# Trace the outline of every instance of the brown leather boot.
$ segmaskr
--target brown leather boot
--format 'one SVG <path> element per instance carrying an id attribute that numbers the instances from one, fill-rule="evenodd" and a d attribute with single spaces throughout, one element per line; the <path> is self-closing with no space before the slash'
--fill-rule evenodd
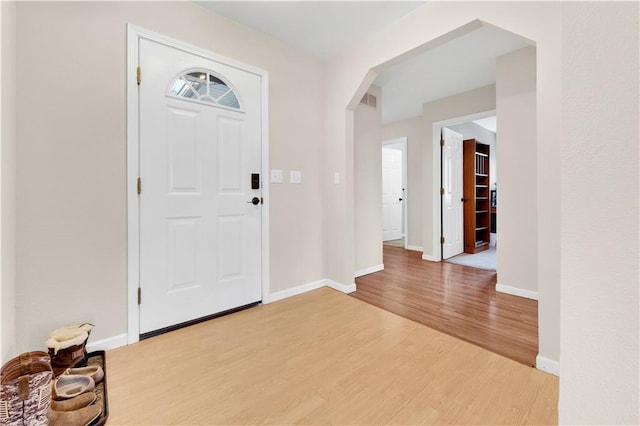
<path id="1" fill-rule="evenodd" d="M 80 395 L 70 399 L 61 401 L 51 401 L 51 410 L 56 411 L 74 411 L 83 408 L 92 404 L 98 398 L 94 392 L 87 392 Z"/>
<path id="2" fill-rule="evenodd" d="M 42 352 L 27 352 L 7 362 L 0 370 L 0 425 L 17 425 L 46 426 L 51 397 L 51 388 L 52 372 L 48 354 Z"/>
<path id="3" fill-rule="evenodd" d="M 100 416 L 102 409 L 99 405 L 91 405 L 72 411 L 59 411 L 49 410 L 49 426 L 87 426 L 94 420 Z"/>
<path id="4" fill-rule="evenodd" d="M 86 344 L 93 325 L 89 323 L 83 323 L 76 325 L 68 326 L 55 330 L 50 334 L 50 338 L 45 342 L 51 359 L 51 365 L 53 368 L 54 377 L 57 377 L 65 371 L 68 367 L 73 367 L 84 359 L 86 355 Z"/>

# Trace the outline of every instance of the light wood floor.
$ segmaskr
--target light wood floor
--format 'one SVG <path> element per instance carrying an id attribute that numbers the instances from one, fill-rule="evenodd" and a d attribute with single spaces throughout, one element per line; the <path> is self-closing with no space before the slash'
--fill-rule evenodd
<path id="1" fill-rule="evenodd" d="M 448 334 L 465 340 L 530 366 L 534 366 L 538 349 L 538 301 L 496 292 L 496 272 L 445 262 L 431 262 L 422 260 L 419 252 L 405 250 L 401 248 L 383 245 L 385 270 L 356 279 L 357 289 L 352 296 Z"/>
<path id="2" fill-rule="evenodd" d="M 107 356 L 110 415 L 108 425 L 142 424 L 402 424 L 557 424 L 558 379 L 557 378 L 327 288 L 322 289 L 213 320 L 110 351 Z"/>

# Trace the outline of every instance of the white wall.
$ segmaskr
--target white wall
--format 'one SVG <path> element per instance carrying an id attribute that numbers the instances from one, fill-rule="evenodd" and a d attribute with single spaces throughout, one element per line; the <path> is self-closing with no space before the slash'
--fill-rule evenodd
<path id="1" fill-rule="evenodd" d="M 2 62 L 1 71 L 1 89 L 0 126 L 1 132 L 0 161 L 0 206 L 1 210 L 0 231 L 0 324 L 0 365 L 16 355 L 15 312 L 15 254 L 16 204 L 15 200 L 16 162 L 16 70 L 15 62 L 16 56 L 16 2 L 0 1 Z"/>
<path id="2" fill-rule="evenodd" d="M 397 21 L 381 29 L 342 55 L 331 59 L 327 65 L 327 75 L 331 76 L 332 85 L 327 86 L 325 110 L 325 181 L 329 182 L 335 171 L 340 171 L 346 178 L 341 185 L 327 185 L 325 189 L 325 252 L 328 277 L 337 282 L 346 282 L 352 277 L 355 266 L 353 258 L 353 227 L 354 193 L 351 177 L 353 170 L 353 128 L 352 111 L 379 71 L 393 64 L 396 60 L 415 51 L 432 48 L 460 34 L 459 28 L 469 28 L 468 24 L 480 20 L 513 32 L 534 41 L 537 47 L 538 170 L 544 170 L 544 174 L 538 172 L 538 187 L 546 187 L 537 196 L 538 221 L 546 226 L 538 232 L 539 349 L 540 356 L 552 361 L 559 360 L 560 337 L 559 332 L 560 311 L 559 304 L 560 260 L 558 242 L 560 223 L 560 188 L 547 183 L 560 181 L 559 157 L 556 153 L 561 141 L 561 43 L 562 25 L 561 4 L 551 2 L 428 2 Z M 434 146 L 428 142 L 423 148 L 423 155 L 429 168 Z M 431 239 L 432 228 L 423 231 L 425 243 Z M 431 173 L 422 177 L 426 187 L 431 186 Z M 423 210 L 425 217 L 430 214 L 431 206 L 424 203 Z"/>
<path id="3" fill-rule="evenodd" d="M 497 153 L 501 161 L 500 172 L 504 179 L 500 183 L 499 195 L 500 199 L 499 212 L 500 219 L 497 225 L 497 230 L 500 235 L 500 248 L 497 252 L 497 290 L 504 289 L 508 292 L 521 292 L 537 299 L 538 289 L 538 271 L 537 241 L 538 229 L 537 206 L 537 177 L 536 96 L 536 51 L 534 47 L 527 47 L 496 58 L 496 105 L 498 149 Z M 541 192 L 547 188 L 540 188 Z"/>
<path id="4" fill-rule="evenodd" d="M 434 170 L 436 175 L 440 176 L 439 138 L 434 140 L 433 126 L 436 122 L 496 109 L 496 96 L 495 85 L 490 85 L 427 103 L 423 105 L 423 114 L 424 126 L 427 131 L 427 140 L 422 152 L 424 198 L 423 203 L 423 230 L 424 256 L 431 258 L 438 258 L 440 251 L 440 219 L 437 213 L 440 207 L 440 194 L 434 189 L 434 185 L 439 185 L 439 180 L 434 181 Z M 434 151 L 439 152 L 434 158 Z"/>
<path id="5" fill-rule="evenodd" d="M 381 90 L 375 86 L 371 86 L 367 92 L 377 96 L 377 109 L 367 105 L 359 104 L 354 113 L 354 163 L 355 227 L 355 268 L 356 272 L 378 267 L 383 264 L 382 242 L 383 230 L 382 205 L 382 163 L 381 149 L 382 145 L 381 128 Z"/>
<path id="6" fill-rule="evenodd" d="M 17 6 L 17 82 L 20 89 L 17 105 L 18 150 L 17 155 L 17 210 L 17 314 L 18 350 L 41 349 L 48 333 L 57 326 L 87 320 L 96 324 L 92 342 L 126 333 L 126 150 L 125 93 L 126 23 L 131 23 L 267 70 L 270 78 L 270 168 L 302 171 L 302 185 L 272 185 L 270 189 L 271 285 L 272 292 L 324 278 L 321 160 L 324 136 L 322 103 L 324 79 L 321 61 L 189 2 L 20 2 Z"/>
<path id="7" fill-rule="evenodd" d="M 407 210 L 407 242 L 408 248 L 422 251 L 422 239 L 423 219 L 422 214 L 423 200 L 422 177 L 423 173 L 422 166 L 422 147 L 426 138 L 426 132 L 423 125 L 423 121 L 422 116 L 387 124 L 382 127 L 382 140 L 389 140 L 403 137 L 407 137 L 407 173 L 406 202 L 405 207 Z"/>
<path id="8" fill-rule="evenodd" d="M 563 7 L 563 121 L 561 161 L 562 221 L 560 240 L 562 261 L 561 320 L 561 362 L 559 420 L 561 424 L 640 424 L 639 403 L 639 305 L 639 122 L 639 3 L 566 3 Z"/>

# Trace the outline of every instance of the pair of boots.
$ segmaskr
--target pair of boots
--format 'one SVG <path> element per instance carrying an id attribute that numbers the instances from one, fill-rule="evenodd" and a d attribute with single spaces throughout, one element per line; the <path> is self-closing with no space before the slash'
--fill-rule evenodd
<path id="1" fill-rule="evenodd" d="M 86 357 L 86 344 L 93 325 L 85 323 L 54 330 L 46 344 L 50 353 L 37 351 L 24 353 L 6 363 L 0 370 L 0 426 L 44 426 L 48 425 L 83 426 L 90 424 L 101 414 L 102 408 L 97 405 L 91 405 L 96 399 L 95 393 L 90 392 L 65 401 L 52 401 L 52 387 L 59 382 L 53 379 L 68 370 Z"/>
<path id="2" fill-rule="evenodd" d="M 96 393 L 88 392 L 64 401 L 52 401 L 51 397 L 53 373 L 49 356 L 46 352 L 26 352 L 6 363 L 0 370 L 0 426 L 87 426 L 101 415 L 103 409 L 98 405 L 91 405 L 96 399 Z"/>
<path id="3" fill-rule="evenodd" d="M 96 399 L 96 393 L 88 392 L 64 401 L 52 401 L 52 385 L 53 373 L 48 353 L 36 351 L 22 354 L 6 363 L 0 370 L 0 425 L 5 426 L 87 426 L 101 415 L 102 409 L 100 405 L 91 405 Z"/>

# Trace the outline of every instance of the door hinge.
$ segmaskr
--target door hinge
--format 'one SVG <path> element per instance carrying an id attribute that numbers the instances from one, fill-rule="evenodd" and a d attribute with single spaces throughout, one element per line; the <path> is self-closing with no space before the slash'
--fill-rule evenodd
<path id="1" fill-rule="evenodd" d="M 440 146 L 443 147 L 445 146 L 445 142 L 444 139 L 441 139 L 440 142 Z"/>
<path id="2" fill-rule="evenodd" d="M 444 244 L 445 242 L 445 238 L 443 235 L 440 240 L 441 244 Z"/>
<path id="3" fill-rule="evenodd" d="M 137 85 L 140 85 L 141 83 L 141 69 L 138 65 L 136 73 Z"/>
<path id="4" fill-rule="evenodd" d="M 139 286 L 137 294 L 138 305 L 142 304 L 141 303 L 142 296 L 141 293 L 141 289 Z"/>
<path id="5" fill-rule="evenodd" d="M 141 179 L 139 176 L 137 179 L 137 193 L 140 194 L 141 194 Z"/>
<path id="6" fill-rule="evenodd" d="M 440 188 L 440 195 L 444 195 L 445 193 L 445 192 L 444 188 Z"/>

